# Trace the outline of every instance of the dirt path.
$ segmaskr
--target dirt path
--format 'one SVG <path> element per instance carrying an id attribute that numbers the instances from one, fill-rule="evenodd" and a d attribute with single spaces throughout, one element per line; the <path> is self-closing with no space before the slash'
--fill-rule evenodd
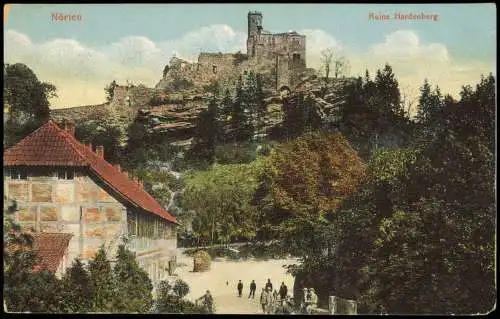
<path id="1" fill-rule="evenodd" d="M 190 288 L 190 292 L 186 297 L 191 300 L 193 300 L 203 295 L 208 288 L 214 298 L 216 309 L 216 313 L 225 314 L 257 314 L 262 313 L 259 299 L 261 290 L 268 278 L 270 278 L 274 288 L 279 289 L 279 285 L 283 282 L 287 285 L 289 294 L 292 294 L 294 278 L 286 272 L 282 265 L 295 263 L 294 259 L 286 259 L 262 261 L 246 260 L 248 261 L 231 261 L 217 260 L 212 262 L 212 266 L 210 271 L 202 273 L 196 273 L 192 272 L 193 266 L 193 262 L 192 258 L 180 254 L 178 257 L 179 268 L 175 271 L 181 279 L 187 282 Z M 248 299 L 250 281 L 254 279 L 258 287 L 254 299 Z M 236 287 L 238 280 L 242 280 L 244 285 L 243 292 L 243 296 L 239 299 Z"/>

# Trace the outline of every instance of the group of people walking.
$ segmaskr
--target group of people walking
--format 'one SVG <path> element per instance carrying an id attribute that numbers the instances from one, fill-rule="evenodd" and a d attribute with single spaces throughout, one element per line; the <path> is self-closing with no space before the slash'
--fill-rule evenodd
<path id="1" fill-rule="evenodd" d="M 270 279 L 268 279 L 262 290 L 260 297 L 260 303 L 262 307 L 262 311 L 267 314 L 273 314 L 277 313 L 286 314 L 293 314 L 293 299 L 288 294 L 288 287 L 282 282 L 278 291 L 274 289 Z M 314 288 L 303 288 L 303 294 L 300 306 L 300 309 L 302 313 L 312 314 L 317 307 L 318 301 L 318 296 L 316 293 Z M 213 313 L 213 297 L 208 289 L 205 294 L 196 300 L 196 302 L 201 301 L 205 309 L 209 313 Z M 250 290 L 248 298 L 255 298 L 256 284 L 254 280 L 250 284 Z M 243 288 L 243 284 L 240 279 L 237 285 L 238 297 L 242 297 Z M 227 281 L 225 285 L 229 285 Z"/>
<path id="2" fill-rule="evenodd" d="M 262 311 L 269 314 L 279 312 L 291 313 L 291 307 L 288 307 L 289 303 L 288 289 L 286 285 L 282 282 L 278 292 L 275 288 L 273 291 L 273 286 L 269 278 L 265 286 L 262 290 L 260 298 L 260 303 L 262 307 Z M 286 307 L 286 309 L 282 308 Z"/>
<path id="3" fill-rule="evenodd" d="M 262 311 L 265 313 L 274 313 L 278 301 L 284 301 L 288 299 L 288 289 L 286 285 L 282 282 L 279 288 L 279 291 L 275 289 L 273 290 L 273 284 L 269 278 L 262 290 L 260 297 L 260 303 L 262 307 Z M 255 299 L 255 294 L 257 287 L 254 279 L 249 286 L 249 293 L 248 298 Z M 244 286 L 240 279 L 237 285 L 238 297 L 242 297 L 243 290 Z"/>

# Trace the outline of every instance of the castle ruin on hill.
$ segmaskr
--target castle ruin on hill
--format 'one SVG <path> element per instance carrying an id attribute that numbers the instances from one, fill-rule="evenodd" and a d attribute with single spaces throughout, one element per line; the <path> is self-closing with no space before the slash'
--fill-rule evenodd
<path id="1" fill-rule="evenodd" d="M 267 90 L 278 91 L 285 89 L 291 90 L 300 80 L 301 76 L 306 70 L 306 37 L 295 32 L 273 33 L 263 30 L 263 17 L 261 12 L 248 12 L 248 20 L 247 53 L 212 53 L 200 52 L 197 63 L 191 63 L 174 56 L 165 68 L 162 78 L 155 88 L 160 89 L 170 88 L 174 90 L 181 85 L 199 87 L 206 85 L 215 80 L 226 87 L 234 86 L 239 76 L 243 76 L 251 71 L 262 74 L 264 86 Z"/>

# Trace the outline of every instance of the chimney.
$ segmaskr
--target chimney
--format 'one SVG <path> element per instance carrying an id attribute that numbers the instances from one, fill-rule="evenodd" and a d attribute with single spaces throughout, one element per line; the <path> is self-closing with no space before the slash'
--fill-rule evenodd
<path id="1" fill-rule="evenodd" d="M 100 158 L 104 158 L 104 146 L 100 145 L 101 146 L 97 146 L 96 149 L 96 153 Z"/>
<path id="2" fill-rule="evenodd" d="M 66 121 L 65 124 L 65 130 L 71 134 L 73 137 L 75 133 L 75 123 L 71 121 Z"/>
<path id="3" fill-rule="evenodd" d="M 117 172 L 121 172 L 121 167 L 119 163 L 115 164 L 114 167 L 119 171 Z"/>
<path id="4" fill-rule="evenodd" d="M 128 178 L 128 172 L 124 171 L 123 172 L 124 176 Z"/>
<path id="5" fill-rule="evenodd" d="M 138 182 L 142 190 L 144 187 L 144 185 L 142 180 L 139 180 Z"/>
<path id="6" fill-rule="evenodd" d="M 87 144 L 85 145 L 90 149 L 88 150 L 92 151 L 92 143 L 90 142 Z"/>

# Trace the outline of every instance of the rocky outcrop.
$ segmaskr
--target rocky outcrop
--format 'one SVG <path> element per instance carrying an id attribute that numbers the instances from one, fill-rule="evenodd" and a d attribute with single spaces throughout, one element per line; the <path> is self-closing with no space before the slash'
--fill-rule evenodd
<path id="1" fill-rule="evenodd" d="M 77 122 L 92 121 L 112 121 L 124 130 L 136 119 L 148 124 L 151 134 L 160 134 L 167 138 L 167 142 L 177 145 L 189 146 L 194 136 L 199 116 L 202 111 L 207 109 L 210 95 L 202 90 L 198 89 L 181 90 L 174 92 L 152 89 L 141 85 L 137 86 L 117 86 L 114 91 L 114 95 L 111 102 L 98 105 L 86 106 L 64 109 L 51 110 L 52 117 L 60 123 L 70 119 Z M 327 86 L 324 80 L 319 78 L 313 71 L 302 74 L 300 85 L 289 94 L 288 98 L 273 92 L 267 92 L 267 97 L 263 100 L 267 105 L 267 111 L 260 122 L 264 126 L 259 128 L 259 134 L 263 137 L 275 128 L 280 127 L 284 118 L 283 107 L 284 97 L 292 107 L 300 104 L 298 99 L 310 98 L 315 112 L 326 124 L 334 124 L 340 120 L 340 109 L 346 98 L 343 93 L 344 86 L 348 83 L 349 79 L 342 79 L 331 81 Z"/>

